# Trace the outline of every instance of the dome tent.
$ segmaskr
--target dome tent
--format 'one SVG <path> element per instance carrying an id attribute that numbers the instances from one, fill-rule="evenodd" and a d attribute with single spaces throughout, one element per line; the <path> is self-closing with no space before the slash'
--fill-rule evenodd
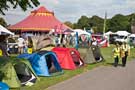
<path id="1" fill-rule="evenodd" d="M 27 60 L 21 59 L 12 58 L 11 61 L 9 58 L 1 57 L 0 58 L 0 81 L 4 82 L 5 83 L 11 88 L 18 88 L 22 85 L 31 85 L 29 84 L 33 85 L 37 79 L 37 77 L 32 68 L 30 64 Z"/>
<path id="2" fill-rule="evenodd" d="M 0 82 L 0 90 L 9 90 L 9 87 L 6 83 Z"/>
<path id="3" fill-rule="evenodd" d="M 60 74 L 64 73 L 63 72 L 58 62 L 57 57 L 58 56 L 54 55 L 56 54 L 50 51 L 43 51 L 45 50 L 37 52 L 36 52 L 32 54 L 22 54 L 17 57 L 20 58 L 24 58 L 29 60 L 32 66 L 32 67 L 37 75 L 40 76 L 52 76 Z"/>
<path id="4" fill-rule="evenodd" d="M 87 48 L 83 48 L 83 59 L 85 64 L 91 64 L 96 62 L 95 58 L 94 57 L 93 52 L 91 47 Z M 80 47 L 79 50 L 80 51 L 82 51 Z"/>
<path id="5" fill-rule="evenodd" d="M 103 61 L 104 59 L 101 53 L 100 48 L 99 46 L 91 45 L 91 49 L 93 53 L 94 57 L 97 62 Z"/>
<path id="6" fill-rule="evenodd" d="M 54 51 L 58 57 L 59 62 L 62 68 L 65 69 L 73 70 L 79 67 L 84 65 L 84 63 L 80 56 L 80 54 L 76 49 L 72 48 L 66 48 L 60 47 L 56 47 L 52 49 L 53 53 Z"/>

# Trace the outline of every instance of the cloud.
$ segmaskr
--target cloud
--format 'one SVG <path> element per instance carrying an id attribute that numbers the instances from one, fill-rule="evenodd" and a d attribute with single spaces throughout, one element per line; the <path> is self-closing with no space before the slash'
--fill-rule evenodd
<path id="1" fill-rule="evenodd" d="M 76 22 L 82 15 L 88 15 L 86 16 L 90 17 L 94 15 L 97 15 L 101 17 L 104 17 L 105 12 L 109 13 L 108 14 L 109 19 L 110 18 L 116 14 L 122 14 L 126 15 L 134 12 L 135 10 L 135 0 L 39 0 L 40 2 L 40 6 L 45 6 L 48 10 L 53 11 L 54 11 L 55 15 L 59 20 L 63 22 L 66 21 Z M 28 11 L 26 12 L 24 12 L 17 8 L 16 10 L 9 10 L 5 18 L 6 18 L 7 22 L 12 23 L 16 23 L 18 20 L 16 20 L 16 18 L 19 19 L 20 16 L 20 20 L 28 15 L 32 9 L 28 9 Z M 13 17 L 14 15 L 15 17 L 13 21 L 12 22 L 9 18 Z M 36 9 L 35 7 L 34 9 Z"/>

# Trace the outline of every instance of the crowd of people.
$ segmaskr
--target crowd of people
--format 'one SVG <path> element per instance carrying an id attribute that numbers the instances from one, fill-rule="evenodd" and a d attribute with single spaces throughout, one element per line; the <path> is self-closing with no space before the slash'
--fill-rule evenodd
<path id="1" fill-rule="evenodd" d="M 71 45 L 71 46 L 75 46 L 76 42 L 77 41 L 79 42 L 77 42 L 78 44 L 79 45 L 83 47 L 86 46 L 89 46 L 91 42 L 91 40 L 90 36 L 86 35 L 82 35 L 78 36 L 78 38 L 74 35 L 75 36 L 69 35 L 65 35 L 59 36 L 61 35 L 56 35 L 55 38 L 55 46 L 59 46 L 62 45 L 64 47 Z M 77 40 L 77 39 L 78 39 L 79 40 Z"/>

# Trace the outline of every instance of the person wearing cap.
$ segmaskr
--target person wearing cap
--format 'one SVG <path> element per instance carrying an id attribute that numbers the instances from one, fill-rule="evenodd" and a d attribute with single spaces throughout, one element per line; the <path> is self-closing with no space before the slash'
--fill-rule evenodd
<path id="1" fill-rule="evenodd" d="M 125 67 L 126 66 L 127 58 L 130 54 L 130 46 L 126 43 L 128 42 L 123 42 L 121 46 L 121 54 L 122 62 L 122 66 Z"/>
<path id="2" fill-rule="evenodd" d="M 114 66 L 117 67 L 119 62 L 120 54 L 120 48 L 118 42 L 117 44 L 116 42 L 115 47 L 113 50 L 114 63 Z"/>

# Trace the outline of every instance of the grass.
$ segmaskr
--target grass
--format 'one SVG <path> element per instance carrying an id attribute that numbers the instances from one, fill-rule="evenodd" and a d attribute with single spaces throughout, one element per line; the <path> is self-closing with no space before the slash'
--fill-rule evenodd
<path id="1" fill-rule="evenodd" d="M 48 77 L 39 77 L 40 79 L 40 81 L 37 81 L 36 84 L 30 87 L 28 86 L 21 87 L 21 89 L 10 89 L 13 90 L 47 90 L 46 88 L 50 86 L 54 85 L 58 83 L 73 77 L 80 74 L 88 71 L 92 69 L 102 65 L 107 66 L 109 65 L 110 66 L 113 62 L 112 52 L 113 46 L 106 48 L 101 48 L 101 50 L 102 54 L 105 59 L 105 61 L 100 63 L 92 64 L 85 65 L 84 67 L 79 68 L 75 70 L 64 70 L 64 74 L 58 76 Z M 132 48 L 131 50 L 131 54 L 128 58 L 128 60 L 133 60 L 135 57 L 135 48 Z M 84 49 L 80 49 L 81 57 L 84 57 L 85 53 L 86 50 Z M 121 61 L 120 62 L 121 64 Z"/>

